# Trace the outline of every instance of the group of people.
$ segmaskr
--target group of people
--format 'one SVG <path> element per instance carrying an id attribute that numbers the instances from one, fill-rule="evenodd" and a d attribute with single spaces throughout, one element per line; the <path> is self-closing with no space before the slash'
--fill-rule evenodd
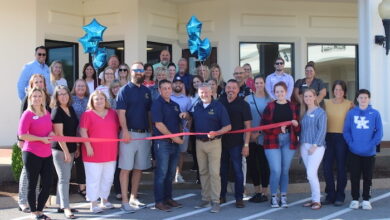
<path id="1" fill-rule="evenodd" d="M 220 204 L 226 202 L 228 176 L 233 173 L 235 205 L 238 209 L 246 207 L 243 199 L 247 174 L 252 179 L 256 192 L 249 202 L 262 202 L 270 200 L 271 207 L 289 207 L 287 198 L 290 165 L 295 152 L 299 147 L 312 193 L 311 201 L 303 205 L 317 211 L 324 204 L 344 205 L 348 166 L 350 171 L 352 198 L 350 208 L 359 209 L 360 178 L 363 173 L 363 209 L 371 209 L 370 196 L 376 149 L 383 135 L 380 113 L 370 106 L 370 91 L 361 88 L 357 93 L 356 104 L 346 99 L 347 89 L 345 81 L 337 80 L 332 84 L 332 99 L 324 99 L 327 92 L 324 83 L 315 76 L 315 65 L 310 61 L 305 68 L 306 77 L 295 82 L 290 74 L 284 72 L 284 60 L 278 57 L 274 63 L 275 71 L 266 77 L 258 75 L 253 78 L 249 63 L 234 69 L 233 78 L 225 82 L 220 68 L 216 63 L 210 67 L 199 65 L 196 76 L 189 74 L 187 60 L 183 58 L 179 60 L 177 69 L 166 49 L 161 52 L 159 63 L 152 65 L 135 62 L 130 66 L 120 63 L 116 55 L 109 58 L 107 67 L 98 75 L 91 64 L 85 64 L 82 79 L 78 79 L 70 92 L 64 77 L 61 63 L 55 60 L 49 69 L 45 62 L 47 49 L 41 45 L 35 49 L 36 60 L 24 67 L 18 83 L 19 98 L 22 102 L 22 111 L 18 132 L 18 144 L 22 149 L 24 166 L 19 187 L 19 210 L 26 212 L 30 211 L 38 219 L 51 219 L 42 212 L 50 192 L 53 167 L 58 175 L 57 192 L 58 211 L 70 219 L 76 218 L 69 204 L 69 184 L 72 166 L 75 161 L 80 191 L 90 203 L 91 212 L 98 213 L 115 207 L 108 200 L 113 184 L 123 212 L 130 213 L 146 206 L 137 197 L 143 170 L 149 169 L 154 161 L 154 193 L 156 210 L 169 211 L 183 205 L 172 198 L 172 182 L 184 182 L 181 172 L 184 155 L 190 144 L 201 185 L 201 200 L 195 208 L 211 207 L 210 212 L 220 212 Z M 51 136 L 62 136 L 92 138 L 120 138 L 126 140 L 119 142 L 93 142 L 73 143 L 62 139 L 57 142 L 51 141 Z M 323 164 L 327 196 L 321 204 L 318 171 L 321 161 Z M 243 134 L 233 132 L 247 128 L 283 123 L 278 127 L 257 131 L 246 130 Z M 184 131 L 193 131 L 204 135 L 188 136 L 177 136 Z M 337 187 L 334 180 L 333 166 L 336 161 L 337 168 Z M 153 141 L 147 139 L 151 136 L 169 135 Z M 268 184 L 270 188 L 270 199 L 268 199 Z"/>

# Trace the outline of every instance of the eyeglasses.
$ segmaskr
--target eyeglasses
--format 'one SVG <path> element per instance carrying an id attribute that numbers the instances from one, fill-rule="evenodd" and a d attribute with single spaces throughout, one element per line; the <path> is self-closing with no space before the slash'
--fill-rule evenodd
<path id="1" fill-rule="evenodd" d="M 122 71 L 127 72 L 129 70 L 125 69 L 119 69 L 119 71 Z"/>
<path id="2" fill-rule="evenodd" d="M 46 56 L 46 54 L 44 53 L 39 53 L 36 55 L 41 56 Z"/>
<path id="3" fill-rule="evenodd" d="M 58 93 L 58 96 L 64 96 L 68 95 L 68 93 Z"/>
<path id="4" fill-rule="evenodd" d="M 284 63 L 282 62 L 275 62 L 275 65 L 284 65 Z"/>
<path id="5" fill-rule="evenodd" d="M 243 74 L 243 72 L 235 72 L 232 74 L 236 75 L 239 74 Z"/>
<path id="6" fill-rule="evenodd" d="M 144 73 L 146 71 L 143 69 L 132 69 L 133 72 L 138 73 L 136 72 L 140 73 Z"/>

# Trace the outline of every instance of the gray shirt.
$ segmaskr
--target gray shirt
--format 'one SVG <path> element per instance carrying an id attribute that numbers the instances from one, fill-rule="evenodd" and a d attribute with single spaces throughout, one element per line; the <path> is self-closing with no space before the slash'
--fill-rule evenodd
<path id="1" fill-rule="evenodd" d="M 300 142 L 302 143 L 315 144 L 318 146 L 325 146 L 325 137 L 327 129 L 327 116 L 325 111 L 321 108 L 318 107 L 311 112 L 306 112 L 301 120 L 301 127 Z"/>

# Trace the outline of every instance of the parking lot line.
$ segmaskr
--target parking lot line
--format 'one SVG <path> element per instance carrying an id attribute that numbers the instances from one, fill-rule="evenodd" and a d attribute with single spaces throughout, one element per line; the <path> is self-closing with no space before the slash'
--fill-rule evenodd
<path id="1" fill-rule="evenodd" d="M 339 211 L 334 213 L 321 218 L 319 219 L 324 220 L 328 220 L 341 215 L 347 213 L 351 211 L 353 211 L 353 209 L 348 208 L 344 208 L 346 209 L 343 209 Z M 389 192 L 387 193 L 386 193 L 382 195 L 376 197 L 372 199 L 369 200 L 372 202 L 372 203 L 385 198 L 390 197 L 390 192 Z"/>
<path id="2" fill-rule="evenodd" d="M 283 210 L 286 210 L 286 208 L 270 208 L 269 210 L 254 214 L 240 219 L 241 220 L 248 220 L 263 216 L 271 213 Z M 300 200 L 297 201 L 289 204 L 289 208 L 290 207 L 306 202 L 311 200 L 311 197 L 308 198 Z"/>

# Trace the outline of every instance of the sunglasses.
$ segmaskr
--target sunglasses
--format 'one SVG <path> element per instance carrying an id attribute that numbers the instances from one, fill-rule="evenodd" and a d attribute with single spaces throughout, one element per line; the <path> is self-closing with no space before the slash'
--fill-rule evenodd
<path id="1" fill-rule="evenodd" d="M 39 53 L 36 55 L 41 56 L 46 56 L 46 54 L 44 53 Z"/>
<path id="2" fill-rule="evenodd" d="M 132 69 L 133 72 L 138 73 L 136 72 L 140 73 L 144 73 L 146 71 L 143 69 Z"/>
<path id="3" fill-rule="evenodd" d="M 282 62 L 276 62 L 275 65 L 284 65 L 284 63 Z"/>
<path id="4" fill-rule="evenodd" d="M 127 72 L 129 70 L 125 69 L 119 69 L 119 71 L 122 71 Z"/>

